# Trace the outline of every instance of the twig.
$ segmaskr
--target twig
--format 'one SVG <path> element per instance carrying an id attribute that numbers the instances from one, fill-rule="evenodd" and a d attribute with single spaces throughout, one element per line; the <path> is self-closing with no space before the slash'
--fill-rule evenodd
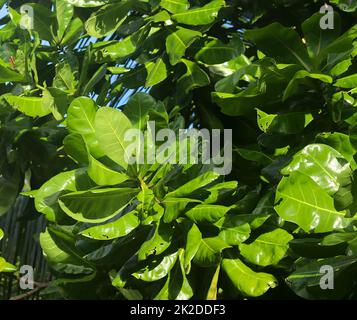
<path id="1" fill-rule="evenodd" d="M 10 300 L 22 300 L 34 295 L 35 294 L 45 288 L 50 284 L 48 283 L 36 283 L 36 282 L 34 283 L 36 287 L 33 289 L 23 294 L 18 295 L 10 298 Z"/>

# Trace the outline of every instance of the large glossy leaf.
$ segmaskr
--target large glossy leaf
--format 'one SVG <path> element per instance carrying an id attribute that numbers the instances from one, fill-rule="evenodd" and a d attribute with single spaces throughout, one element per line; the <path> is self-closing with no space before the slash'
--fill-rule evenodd
<path id="1" fill-rule="evenodd" d="M 338 38 L 340 31 L 340 18 L 338 14 L 334 13 L 334 29 L 322 29 L 320 26 L 320 22 L 324 14 L 316 13 L 308 19 L 303 22 L 302 27 L 310 54 L 313 56 L 319 56 L 322 50 Z"/>
<path id="2" fill-rule="evenodd" d="M 198 8 L 194 8 L 189 10 L 180 12 L 173 15 L 172 18 L 178 22 L 189 25 L 203 25 L 208 24 L 214 21 L 217 16 L 219 11 L 225 4 L 225 0 L 214 0 L 203 6 Z"/>
<path id="3" fill-rule="evenodd" d="M 193 291 L 187 278 L 185 274 L 183 263 L 184 250 L 181 249 L 178 254 L 178 258 L 176 263 L 174 267 L 169 274 L 166 282 L 158 294 L 153 298 L 156 300 L 187 300 L 191 298 L 193 294 Z"/>
<path id="4" fill-rule="evenodd" d="M 306 72 L 308 71 L 304 70 L 299 70 L 290 81 L 284 92 L 283 100 L 286 100 L 291 96 L 298 92 L 299 85 L 306 83 L 307 83 L 308 79 L 318 80 L 324 83 L 331 84 L 332 84 L 333 80 L 331 76 L 323 74 Z"/>
<path id="5" fill-rule="evenodd" d="M 213 223 L 217 221 L 225 215 L 231 208 L 229 207 L 217 205 L 203 204 L 198 204 L 198 205 L 186 212 L 186 216 L 196 223 Z"/>
<path id="6" fill-rule="evenodd" d="M 177 64 L 184 55 L 188 47 L 193 43 L 195 39 L 201 36 L 201 33 L 197 31 L 188 29 L 182 27 L 178 27 L 178 29 L 170 34 L 166 39 L 166 50 L 168 54 L 171 65 Z"/>
<path id="7" fill-rule="evenodd" d="M 240 252 L 242 256 L 252 263 L 262 266 L 274 265 L 278 263 L 285 255 L 289 247 L 288 242 L 294 238 L 286 231 L 282 229 L 275 229 L 274 231 L 267 233 L 261 235 L 250 244 L 245 244 L 243 243 L 239 245 Z"/>
<path id="8" fill-rule="evenodd" d="M 112 33 L 118 28 L 123 21 L 131 7 L 132 3 L 131 1 L 120 1 L 120 2 L 112 4 L 107 5 L 102 7 L 91 15 L 89 19 L 86 21 L 85 26 L 88 34 L 93 37 L 100 38 Z"/>
<path id="9" fill-rule="evenodd" d="M 173 197 L 182 198 L 188 196 L 195 191 L 203 187 L 216 180 L 219 176 L 219 174 L 215 172 L 211 171 L 205 173 L 200 176 L 193 179 L 182 186 L 171 192 L 167 193 L 166 197 L 169 198 L 175 198 Z"/>
<path id="10" fill-rule="evenodd" d="M 94 60 L 99 63 L 116 61 L 123 58 L 127 57 L 136 52 L 136 51 L 142 44 L 148 34 L 149 30 L 144 26 L 136 32 L 130 35 L 119 41 L 107 41 L 99 42 L 93 45 L 93 52 Z"/>
<path id="11" fill-rule="evenodd" d="M 210 80 L 207 74 L 195 63 L 191 61 L 184 59 L 180 60 L 186 65 L 186 69 L 187 69 L 186 73 L 179 78 L 177 83 L 179 90 L 181 90 L 187 94 L 187 93 L 195 88 L 199 87 L 203 87 L 209 85 L 210 81 Z"/>
<path id="12" fill-rule="evenodd" d="M 222 262 L 222 268 L 225 272 L 231 281 L 234 286 L 242 295 L 246 296 L 257 297 L 262 295 L 268 290 L 277 286 L 277 281 L 273 275 L 267 273 L 259 272 L 255 272 L 245 265 L 242 261 L 237 258 L 225 258 Z"/>
<path id="13" fill-rule="evenodd" d="M 9 68 L 0 60 L 0 83 L 5 83 L 10 81 L 13 82 L 21 82 L 25 80 L 23 76 L 19 73 Z"/>
<path id="14" fill-rule="evenodd" d="M 160 2 L 160 6 L 172 13 L 178 13 L 186 11 L 190 6 L 190 5 L 188 0 L 161 0 Z"/>
<path id="15" fill-rule="evenodd" d="M 163 81 L 167 78 L 168 75 L 166 65 L 164 61 L 160 56 L 156 61 L 151 61 L 145 64 L 146 72 L 147 70 L 147 75 L 145 85 L 145 87 L 150 87 L 155 85 Z"/>
<path id="16" fill-rule="evenodd" d="M 79 169 L 61 173 L 55 176 L 42 185 L 36 194 L 35 199 L 35 204 L 36 210 L 44 214 L 49 221 L 54 221 L 61 218 L 61 210 L 58 203 L 58 200 L 60 196 L 66 193 L 77 191 L 77 186 L 81 184 L 81 179 L 85 178 L 83 170 Z"/>
<path id="17" fill-rule="evenodd" d="M 344 299 L 355 283 L 355 279 L 352 275 L 356 272 L 357 260 L 355 256 L 350 257 L 344 256 L 337 256 L 332 258 L 322 259 L 310 261 L 305 259 L 298 264 L 296 270 L 286 278 L 286 281 L 289 286 L 297 295 L 306 299 Z M 322 290 L 320 284 L 325 282 L 322 278 L 326 273 L 320 269 L 324 266 L 330 266 L 333 271 L 333 280 L 334 290 Z"/>
<path id="18" fill-rule="evenodd" d="M 334 86 L 347 89 L 356 88 L 357 86 L 357 74 L 352 74 L 354 75 L 347 76 L 339 79 L 335 82 Z"/>
<path id="19" fill-rule="evenodd" d="M 127 180 L 129 178 L 128 177 L 125 173 L 121 173 L 114 170 L 108 167 L 107 166 L 90 155 L 89 158 L 88 174 L 91 179 L 98 185 L 103 186 L 107 186 L 119 184 Z"/>
<path id="20" fill-rule="evenodd" d="M 92 154 L 96 156 L 101 156 L 102 152 L 98 141 L 95 135 L 94 121 L 97 109 L 96 105 L 92 99 L 85 97 L 80 97 L 73 100 L 73 101 L 68 109 L 67 124 L 68 127 L 71 132 L 80 134 L 83 138 Z"/>
<path id="21" fill-rule="evenodd" d="M 191 267 L 191 262 L 192 260 L 195 256 L 200 246 L 202 238 L 202 235 L 199 229 L 196 224 L 192 223 L 191 222 L 189 228 L 187 232 L 185 248 L 184 261 L 184 266 L 187 274 L 188 272 L 189 274 Z"/>
<path id="22" fill-rule="evenodd" d="M 293 172 L 299 172 L 309 177 L 330 195 L 336 193 L 341 186 L 349 182 L 351 173 L 351 169 L 349 164 L 339 152 L 329 146 L 321 144 L 310 144 L 302 150 L 294 155 L 292 162 L 282 170 L 282 174 L 287 175 Z"/>
<path id="23" fill-rule="evenodd" d="M 149 256 L 153 256 L 158 255 L 165 251 L 170 245 L 174 230 L 172 225 L 162 223 L 158 223 L 155 227 L 154 225 L 147 241 L 143 243 L 138 252 L 138 257 L 139 261 L 147 259 Z"/>
<path id="24" fill-rule="evenodd" d="M 278 63 L 292 63 L 299 64 L 307 70 L 311 70 L 311 61 L 308 55 L 307 50 L 297 32 L 291 28 L 285 27 L 279 23 L 275 22 L 264 28 L 246 31 L 245 34 L 246 38 L 255 42 L 259 50 L 260 50 L 269 57 L 273 57 Z"/>
<path id="25" fill-rule="evenodd" d="M 42 117 L 47 115 L 51 113 L 51 109 L 50 109 L 49 105 L 46 104 L 41 97 L 27 97 L 13 96 L 9 95 L 5 97 L 6 101 L 14 108 L 31 117 Z"/>
<path id="26" fill-rule="evenodd" d="M 58 28 L 57 35 L 59 39 L 62 39 L 67 28 L 73 16 L 74 10 L 73 5 L 69 3 L 65 0 L 57 0 L 55 1 L 56 9 L 56 15 L 58 26 Z"/>
<path id="27" fill-rule="evenodd" d="M 141 92 L 132 95 L 125 106 L 123 111 L 126 116 L 131 120 L 132 126 L 141 130 L 145 129 L 147 125 L 147 121 L 149 120 L 149 112 L 155 109 L 155 105 L 156 103 L 155 99 L 148 94 Z"/>
<path id="28" fill-rule="evenodd" d="M 132 275 L 136 278 L 143 281 L 150 282 L 159 280 L 167 276 L 167 275 L 171 270 L 175 264 L 177 260 L 179 252 L 176 252 L 169 255 L 164 256 L 160 261 L 158 258 L 158 261 L 154 261 L 148 265 L 144 268 L 138 271 L 133 273 Z"/>
<path id="29" fill-rule="evenodd" d="M 202 238 L 199 244 L 200 244 L 198 249 L 194 257 L 193 262 L 203 267 L 216 266 L 221 260 L 222 251 L 230 247 L 229 245 L 224 242 L 221 238 L 217 237 L 212 237 L 210 238 Z"/>
<path id="30" fill-rule="evenodd" d="M 333 199 L 328 195 L 326 191 L 317 185 L 312 179 L 305 175 L 298 172 L 294 172 L 288 177 L 284 177 L 279 184 L 277 189 L 275 210 L 284 220 L 293 222 L 300 226 L 305 232 L 314 232 L 319 233 L 332 231 L 338 229 L 344 228 L 350 223 L 350 219 L 345 216 L 345 212 L 340 212 L 335 209 Z"/>
<path id="31" fill-rule="evenodd" d="M 74 192 L 64 195 L 59 198 L 59 202 L 60 206 L 65 213 L 77 221 L 95 223 L 103 222 L 111 218 L 120 212 L 134 197 L 138 193 L 138 189 L 132 188 L 109 188 L 105 189 L 95 189 L 86 191 Z"/>
<path id="32" fill-rule="evenodd" d="M 214 224 L 220 228 L 219 237 L 223 240 L 230 245 L 237 245 L 245 241 L 250 237 L 251 229 L 249 223 L 247 223 L 247 220 L 241 218 L 240 215 L 231 215 L 229 214 L 224 217 Z"/>
<path id="33" fill-rule="evenodd" d="M 65 139 L 63 140 L 64 148 L 67 154 L 75 161 L 79 164 L 82 165 L 88 165 L 88 150 L 85 142 L 83 138 L 80 134 L 74 133 L 67 135 Z"/>
<path id="34" fill-rule="evenodd" d="M 131 129 L 132 125 L 128 118 L 121 111 L 107 107 L 104 107 L 99 109 L 95 117 L 95 128 L 96 136 L 100 144 L 101 148 L 107 156 L 124 168 L 128 168 L 128 160 L 130 156 L 127 152 L 127 148 L 131 141 L 125 141 L 125 135 L 127 130 Z"/>
<path id="35" fill-rule="evenodd" d="M 89 228 L 81 232 L 81 234 L 91 239 L 102 240 L 109 240 L 117 238 L 126 236 L 140 225 L 140 221 L 138 217 L 136 211 L 125 214 L 112 222 Z"/>
<path id="36" fill-rule="evenodd" d="M 238 56 L 242 54 L 244 50 L 244 47 L 242 42 L 238 37 L 234 37 L 228 44 L 224 43 L 218 39 L 214 39 L 206 42 L 195 55 L 195 59 L 209 65 L 220 64 L 233 59 Z"/>
<path id="37" fill-rule="evenodd" d="M 201 201 L 193 199 L 185 198 L 173 198 L 169 197 L 164 200 L 165 210 L 164 218 L 164 222 L 168 223 L 171 222 L 179 217 L 185 210 L 189 203 L 200 203 Z"/>
<path id="38" fill-rule="evenodd" d="M 75 247 L 74 238 L 71 234 L 57 228 L 49 229 L 47 228 L 44 232 L 40 234 L 40 244 L 44 255 L 52 268 L 62 274 L 67 274 L 75 277 L 68 281 L 85 281 L 95 276 L 94 267 L 82 258 L 82 253 Z"/>

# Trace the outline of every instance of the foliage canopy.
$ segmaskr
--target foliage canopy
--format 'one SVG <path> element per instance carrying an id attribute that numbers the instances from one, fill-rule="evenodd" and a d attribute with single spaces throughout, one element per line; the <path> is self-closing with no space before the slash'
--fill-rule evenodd
<path id="1" fill-rule="evenodd" d="M 322 30 L 320 26 L 322 1 L 292 0 L 259 1 L 255 0 L 174 0 L 69 0 L 35 1 L 28 3 L 34 14 L 33 29 L 23 29 L 20 11 L 23 1 L 12 0 L 8 4 L 9 14 L 1 19 L 0 46 L 0 215 L 5 214 L 20 194 L 33 198 L 35 210 L 47 218 L 47 228 L 40 236 L 39 242 L 55 277 L 47 294 L 68 298 L 143 299 L 201 299 L 298 296 L 308 299 L 335 298 L 356 298 L 357 240 L 356 222 L 357 82 L 356 56 L 357 48 L 356 1 L 333 0 L 334 29 Z M 146 121 L 155 121 L 157 128 L 169 128 L 177 131 L 185 128 L 232 129 L 234 147 L 233 170 L 229 176 L 219 176 L 209 165 L 191 164 L 179 165 L 171 164 L 129 165 L 123 160 L 125 149 L 124 132 L 132 127 L 147 131 Z M 323 264 L 335 267 L 335 290 L 321 290 L 319 283 Z M 0 271 L 12 271 L 15 267 L 0 258 Z"/>

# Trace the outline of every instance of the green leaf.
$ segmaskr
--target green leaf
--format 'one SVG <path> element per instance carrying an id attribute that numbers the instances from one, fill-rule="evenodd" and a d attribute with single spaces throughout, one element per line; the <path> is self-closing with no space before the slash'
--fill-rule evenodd
<path id="1" fill-rule="evenodd" d="M 81 232 L 82 235 L 87 237 L 91 239 L 100 240 L 110 240 L 126 236 L 140 225 L 140 221 L 137 216 L 137 212 L 130 212 L 126 214 L 111 222 L 97 226 L 92 227 L 85 230 Z"/>
<path id="2" fill-rule="evenodd" d="M 178 27 L 176 31 L 172 32 L 166 39 L 166 52 L 168 53 L 171 66 L 172 65 L 176 65 L 185 54 L 187 48 L 199 37 L 201 37 L 201 33 L 197 31 L 188 29 L 182 27 Z"/>
<path id="3" fill-rule="evenodd" d="M 161 0 L 160 2 L 160 6 L 168 11 L 172 13 L 178 13 L 186 11 L 190 6 L 189 1 L 187 0 Z"/>
<path id="4" fill-rule="evenodd" d="M 86 281 L 86 279 L 91 278 L 96 275 L 92 266 L 82 258 L 82 254 L 75 246 L 75 239 L 73 235 L 57 227 L 52 228 L 47 228 L 44 232 L 40 234 L 40 244 L 47 261 L 53 269 L 62 274 L 71 275 L 72 279 L 68 281 Z"/>
<path id="5" fill-rule="evenodd" d="M 191 224 L 187 233 L 186 240 L 185 248 L 184 261 L 184 266 L 187 275 L 190 272 L 191 268 L 191 262 L 192 260 L 195 256 L 200 246 L 202 238 L 202 235 L 199 229 L 196 224 L 195 224 L 191 222 L 189 223 Z"/>
<path id="6" fill-rule="evenodd" d="M 207 172 L 202 175 L 193 179 L 182 186 L 171 192 L 167 193 L 166 198 L 183 198 L 190 195 L 192 193 L 198 189 L 199 189 L 209 184 L 214 181 L 220 176 L 217 172 L 211 171 Z"/>
<path id="7" fill-rule="evenodd" d="M 145 66 L 147 73 L 146 81 L 145 83 L 145 87 L 150 87 L 155 85 L 163 81 L 167 78 L 167 72 L 166 65 L 162 58 L 158 58 L 155 62 L 151 61 L 146 63 Z"/>
<path id="8" fill-rule="evenodd" d="M 1 241 L 4 236 L 4 233 L 2 229 L 0 227 L 0 239 Z"/>
<path id="9" fill-rule="evenodd" d="M 111 62 L 116 61 L 129 56 L 136 52 L 138 48 L 142 45 L 148 34 L 149 30 L 144 26 L 136 32 L 130 35 L 119 41 L 104 41 L 95 43 L 92 47 L 94 60 L 98 63 Z"/>
<path id="10" fill-rule="evenodd" d="M 264 266 L 275 265 L 285 256 L 289 247 L 288 242 L 294 238 L 288 233 L 288 232 L 282 229 L 275 229 L 274 231 L 267 233 L 261 235 L 250 244 L 240 244 L 239 247 L 241 255 L 248 260 L 248 261 L 257 265 Z"/>
<path id="11" fill-rule="evenodd" d="M 118 27 L 123 23 L 123 19 L 125 18 L 132 6 L 132 1 L 120 1 L 120 2 L 112 4 L 107 5 L 102 7 L 98 10 L 93 13 L 85 23 L 85 27 L 89 35 L 96 38 L 100 38 L 106 36 L 115 32 Z"/>
<path id="12" fill-rule="evenodd" d="M 333 80 L 333 78 L 325 74 L 311 73 L 304 70 L 299 70 L 290 81 L 287 87 L 284 92 L 283 99 L 284 102 L 286 100 L 298 91 L 298 88 L 300 84 L 306 82 L 306 78 L 315 79 L 320 80 L 320 81 L 325 83 L 332 84 Z"/>
<path id="13" fill-rule="evenodd" d="M 334 22 L 334 28 L 330 29 L 322 29 L 320 26 L 320 22 L 322 18 L 325 14 L 317 13 L 314 14 L 309 18 L 302 23 L 302 28 L 310 55 L 315 57 L 319 56 L 322 51 L 335 40 L 337 39 L 340 34 L 341 26 L 340 16 L 335 11 L 333 16 Z"/>
<path id="14" fill-rule="evenodd" d="M 180 23 L 197 26 L 198 25 L 205 25 L 211 23 L 215 20 L 218 15 L 218 13 L 223 6 L 225 6 L 225 0 L 214 0 L 205 5 L 204 6 L 188 10 L 171 15 L 173 19 Z"/>
<path id="15" fill-rule="evenodd" d="M 53 12 L 46 7 L 42 5 L 35 3 L 29 3 L 28 5 L 32 7 L 33 9 L 33 27 L 34 31 L 38 32 L 39 35 L 42 40 L 46 40 L 50 42 L 53 42 L 53 37 L 51 27 L 53 27 L 55 21 L 55 17 Z"/>
<path id="16" fill-rule="evenodd" d="M 298 265 L 295 271 L 286 278 L 286 282 L 288 285 L 297 295 L 306 299 L 343 299 L 351 290 L 352 285 L 355 280 L 352 275 L 355 273 L 357 265 L 357 260 L 355 256 L 350 257 L 342 256 L 336 256 L 334 257 L 325 259 L 313 260 L 313 261 L 305 259 Z M 322 266 L 330 266 L 333 270 L 333 278 L 334 290 L 321 290 L 320 282 L 325 283 L 322 278 L 326 273 L 324 272 L 320 272 Z"/>
<path id="17" fill-rule="evenodd" d="M 245 241 L 250 237 L 251 229 L 249 224 L 243 219 L 238 215 L 227 215 L 214 224 L 220 228 L 219 237 L 229 245 L 237 245 Z"/>
<path id="18" fill-rule="evenodd" d="M 238 259 L 228 258 L 222 260 L 222 268 L 225 272 L 231 281 L 234 286 L 242 295 L 252 297 L 258 297 L 262 295 L 271 288 L 275 288 L 277 285 L 277 281 L 273 275 L 265 273 L 259 272 L 255 272 L 245 265 Z"/>
<path id="19" fill-rule="evenodd" d="M 304 45 L 297 32 L 291 28 L 285 27 L 278 22 L 274 22 L 268 26 L 260 29 L 250 30 L 246 30 L 245 35 L 246 39 L 253 41 L 264 54 L 275 59 L 279 63 L 290 63 L 302 65 L 307 71 L 311 70 L 311 61 L 309 57 L 305 46 Z"/>
<path id="20" fill-rule="evenodd" d="M 334 86 L 346 89 L 350 89 L 355 88 L 357 87 L 357 73 L 355 74 L 338 79 L 335 83 Z"/>
<path id="21" fill-rule="evenodd" d="M 330 1 L 333 5 L 334 4 L 338 5 L 339 8 L 344 11 L 349 12 L 353 12 L 357 10 L 357 3 L 353 2 L 355 1 L 343 0 L 332 0 Z"/>
<path id="22" fill-rule="evenodd" d="M 133 127 L 141 130 L 146 129 L 147 123 L 149 119 L 149 112 L 155 109 L 156 102 L 154 98 L 150 95 L 146 93 L 139 92 L 131 96 L 124 108 L 123 113 L 128 117 L 131 122 Z"/>
<path id="23" fill-rule="evenodd" d="M 179 78 L 177 82 L 178 90 L 182 90 L 185 94 L 187 94 L 192 90 L 199 87 L 203 87 L 208 85 L 210 84 L 210 80 L 208 75 L 195 63 L 191 61 L 185 59 L 181 59 L 182 62 L 186 65 L 186 69 L 187 69 L 186 73 Z"/>
<path id="24" fill-rule="evenodd" d="M 198 249 L 194 257 L 194 263 L 202 267 L 206 267 L 215 266 L 220 263 L 221 259 L 222 251 L 230 247 L 229 245 L 224 242 L 221 238 L 217 237 L 213 237 L 209 238 L 202 238 Z"/>
<path id="25" fill-rule="evenodd" d="M 64 195 L 59 198 L 59 203 L 62 210 L 73 219 L 83 222 L 98 223 L 103 222 L 108 220 L 120 212 L 135 196 L 139 191 L 138 189 L 130 188 L 108 188 L 104 189 L 97 189 L 85 191 L 74 192 Z"/>
<path id="26" fill-rule="evenodd" d="M 165 256 L 161 259 L 157 259 L 138 271 L 131 274 L 136 278 L 143 281 L 150 282 L 156 281 L 166 277 L 171 270 L 174 266 L 177 260 L 179 252 L 176 252 Z"/>
<path id="27" fill-rule="evenodd" d="M 51 108 L 45 103 L 41 97 L 30 97 L 14 96 L 8 95 L 6 96 L 5 97 L 6 101 L 15 109 L 17 109 L 23 113 L 31 117 L 42 117 L 47 115 L 51 113 Z"/>
<path id="28" fill-rule="evenodd" d="M 91 153 L 96 156 L 100 156 L 104 154 L 103 153 L 100 146 L 95 134 L 95 129 L 94 124 L 97 108 L 93 100 L 89 98 L 85 97 L 80 97 L 73 100 L 69 108 L 68 107 L 67 125 L 69 129 L 72 133 L 77 133 L 81 135 L 86 143 Z"/>
<path id="29" fill-rule="evenodd" d="M 105 165 L 101 162 L 97 160 L 89 154 L 89 159 L 88 174 L 89 176 L 97 185 L 102 186 L 107 186 L 119 184 L 127 180 L 128 176 L 126 174 L 115 171 Z"/>
<path id="30" fill-rule="evenodd" d="M 302 132 L 304 129 L 313 119 L 312 115 L 301 112 L 291 112 L 284 114 L 268 114 L 258 109 L 257 110 L 257 119 L 258 125 L 261 130 L 266 133 L 291 134 L 296 134 Z"/>
<path id="31" fill-rule="evenodd" d="M 287 175 L 293 172 L 299 172 L 309 177 L 330 195 L 332 195 L 338 191 L 340 187 L 350 182 L 351 169 L 349 164 L 339 152 L 329 146 L 321 144 L 310 144 L 294 155 L 293 159 L 290 164 L 281 170 L 283 175 Z"/>
<path id="32" fill-rule="evenodd" d="M 9 263 L 2 257 L 0 257 L 0 273 L 3 272 L 7 272 L 11 273 L 16 271 L 18 269 L 15 266 Z"/>
<path id="33" fill-rule="evenodd" d="M 183 264 L 184 250 L 179 250 L 178 258 L 174 267 L 169 274 L 166 282 L 158 294 L 154 298 L 154 300 L 186 300 L 190 299 L 193 295 L 193 291 L 187 278 L 186 277 Z"/>
<path id="34" fill-rule="evenodd" d="M 209 65 L 220 64 L 233 59 L 238 56 L 242 54 L 244 50 L 243 44 L 239 37 L 235 36 L 231 40 L 228 44 L 223 43 L 221 40 L 217 39 L 210 40 L 205 42 L 204 46 L 200 47 L 200 50 L 195 54 L 195 59 Z"/>
<path id="35" fill-rule="evenodd" d="M 350 223 L 350 219 L 345 217 L 345 212 L 340 212 L 335 209 L 333 199 L 328 195 L 326 191 L 317 185 L 312 179 L 305 175 L 298 172 L 294 172 L 288 177 L 284 177 L 279 184 L 276 193 L 276 204 L 275 209 L 281 218 L 287 221 L 294 222 L 306 232 L 311 232 L 322 233 L 344 228 Z"/>
<path id="36" fill-rule="evenodd" d="M 21 74 L 9 68 L 0 60 L 0 83 L 15 82 L 24 82 L 25 80 L 24 76 Z"/>
<path id="37" fill-rule="evenodd" d="M 88 8 L 101 6 L 110 2 L 110 0 L 62 0 L 77 7 L 79 7 Z"/>
<path id="38" fill-rule="evenodd" d="M 323 133 L 319 134 L 316 138 L 316 142 L 320 144 L 321 143 L 327 145 L 328 145 L 334 149 L 338 152 L 349 162 L 352 169 L 356 169 L 356 164 L 354 159 L 354 155 L 355 155 L 357 151 L 356 150 L 353 146 L 350 140 L 351 137 L 349 135 L 337 132 L 333 132 L 335 133 Z"/>
<path id="39" fill-rule="evenodd" d="M 165 206 L 164 221 L 165 223 L 169 223 L 180 217 L 189 203 L 200 203 L 201 201 L 193 199 L 185 198 L 174 198 L 170 197 L 165 199 L 163 202 Z"/>
<path id="40" fill-rule="evenodd" d="M 217 221 L 225 215 L 231 208 L 232 207 L 228 207 L 219 205 L 201 204 L 198 204 L 198 205 L 186 212 L 185 215 L 193 221 L 193 222 L 198 223 L 213 223 Z"/>
<path id="41" fill-rule="evenodd" d="M 66 136 L 63 142 L 66 153 L 79 164 L 82 165 L 88 165 L 88 156 L 87 152 L 88 152 L 85 142 L 83 138 L 80 134 L 74 133 L 73 133 Z"/>
<path id="42" fill-rule="evenodd" d="M 60 173 L 52 178 L 42 185 L 36 194 L 35 199 L 35 206 L 37 211 L 43 213 L 49 221 L 54 221 L 61 218 L 61 210 L 58 204 L 58 198 L 62 195 L 69 192 L 77 191 L 77 185 L 78 181 L 83 173 L 83 171 L 79 169 Z"/>
<path id="43" fill-rule="evenodd" d="M 57 0 L 55 1 L 56 9 L 56 14 L 58 26 L 57 35 L 59 39 L 62 39 L 67 28 L 69 24 L 72 19 L 74 11 L 73 5 L 69 3 L 65 0 Z"/>
<path id="44" fill-rule="evenodd" d="M 127 151 L 127 147 L 130 145 L 130 141 L 125 141 L 125 135 L 128 130 L 132 128 L 132 124 L 123 112 L 109 107 L 102 107 L 97 112 L 95 118 L 95 128 L 96 136 L 102 149 L 108 157 L 125 169 L 128 167 L 128 160 L 130 156 Z"/>
<path id="45" fill-rule="evenodd" d="M 148 237 L 148 240 L 142 244 L 138 252 L 138 261 L 146 260 L 150 256 L 154 256 L 159 255 L 165 251 L 170 245 L 173 234 L 173 226 L 168 224 L 160 223 L 153 227 Z"/>

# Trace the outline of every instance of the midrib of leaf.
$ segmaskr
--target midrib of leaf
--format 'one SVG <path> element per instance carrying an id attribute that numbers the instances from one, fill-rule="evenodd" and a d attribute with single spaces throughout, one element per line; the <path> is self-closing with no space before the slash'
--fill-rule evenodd
<path id="1" fill-rule="evenodd" d="M 174 13 L 174 17 L 185 15 L 190 15 L 194 14 L 199 13 L 214 11 L 218 11 L 221 7 L 222 6 L 216 6 L 218 7 L 206 8 L 201 8 L 189 10 L 188 12 L 183 12 L 175 14 Z"/>
<path id="2" fill-rule="evenodd" d="M 306 70 L 311 71 L 311 69 L 299 55 L 292 49 L 288 46 L 279 38 L 275 35 L 273 34 L 272 36 L 280 43 L 289 50 L 300 63 L 304 66 Z"/>
<path id="3" fill-rule="evenodd" d="M 120 138 L 117 133 L 116 129 L 113 126 L 111 120 L 108 120 L 108 123 L 116 138 L 118 142 L 122 148 L 124 152 L 127 157 L 128 159 L 129 157 L 127 153 L 127 151 L 122 142 Z"/>
<path id="4" fill-rule="evenodd" d="M 331 210 L 311 204 L 311 203 L 304 201 L 298 199 L 288 195 L 282 192 L 280 192 L 280 194 L 287 198 L 297 202 L 301 204 L 303 204 L 325 212 L 330 213 L 336 214 L 344 217 L 345 215 L 345 214 L 340 212 Z"/>

